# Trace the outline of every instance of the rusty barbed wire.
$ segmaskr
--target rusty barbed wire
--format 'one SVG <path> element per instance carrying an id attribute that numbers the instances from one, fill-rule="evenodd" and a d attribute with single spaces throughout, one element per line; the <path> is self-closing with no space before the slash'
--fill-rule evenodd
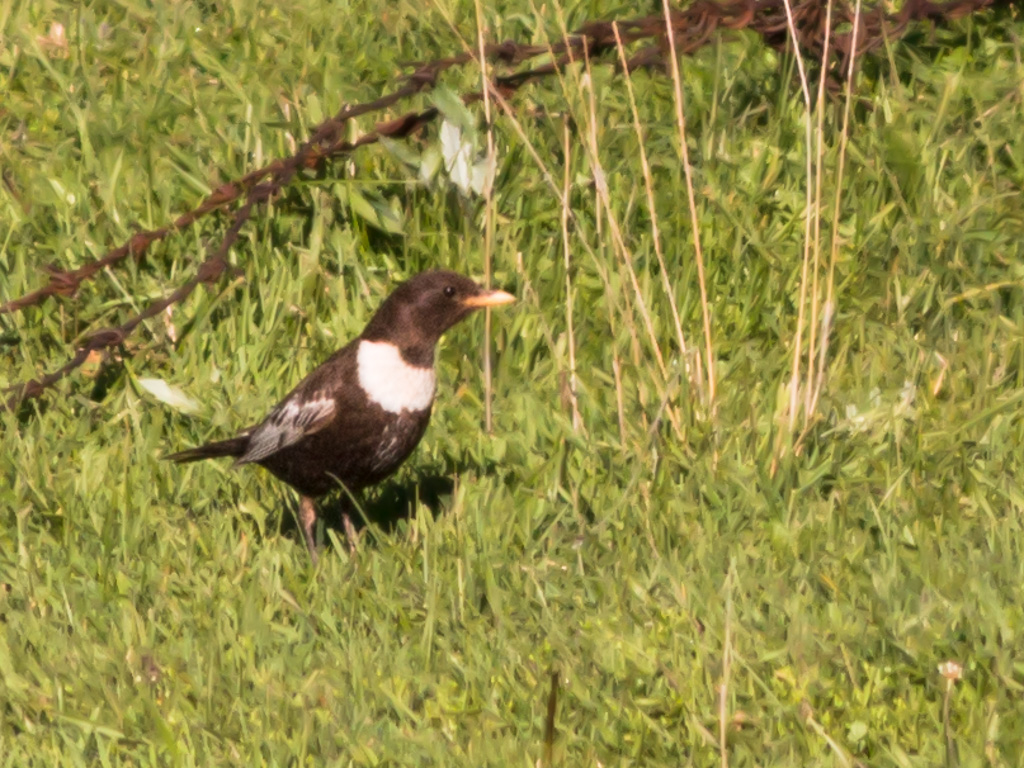
<path id="1" fill-rule="evenodd" d="M 474 54 L 465 54 L 413 64 L 399 88 L 373 101 L 344 107 L 319 125 L 293 155 L 272 162 L 222 186 L 166 227 L 136 232 L 128 241 L 98 259 L 71 271 L 48 266 L 49 282 L 37 290 L 0 304 L 0 316 L 42 304 L 48 298 L 73 296 L 82 285 L 104 269 L 130 258 L 141 260 L 152 245 L 210 215 L 238 205 L 220 243 L 198 267 L 194 276 L 170 294 L 153 302 L 122 325 L 93 332 L 63 366 L 39 378 L 5 388 L 10 395 L 0 409 L 11 409 L 28 399 L 35 398 L 81 366 L 92 352 L 121 346 L 140 323 L 188 297 L 200 285 L 216 282 L 229 267 L 227 255 L 255 208 L 271 201 L 303 170 L 322 170 L 327 163 L 386 138 L 407 138 L 437 118 L 438 108 L 411 111 L 376 126 L 353 142 L 342 138 L 350 120 L 385 110 L 417 94 L 433 89 L 444 71 L 474 62 Z M 708 43 L 719 30 L 749 30 L 759 34 L 767 46 L 783 51 L 790 43 L 784 0 L 697 0 L 686 7 L 671 10 L 668 25 L 662 15 L 632 19 L 588 22 L 561 41 L 547 46 L 519 44 L 513 41 L 485 45 L 484 54 L 491 63 L 514 67 L 546 54 L 552 57 L 547 63 L 494 77 L 489 86 L 507 98 L 528 84 L 553 75 L 584 57 L 598 63 L 602 55 L 616 50 L 616 27 L 624 45 L 652 41 L 626 59 L 626 70 L 663 67 L 669 54 L 668 33 L 679 55 L 689 55 Z M 1013 5 L 1015 0 L 907 0 L 897 13 L 888 13 L 881 3 L 860 12 L 858 40 L 852 40 L 852 32 L 833 31 L 853 24 L 854 11 L 847 0 L 833 2 L 833 28 L 826 29 L 826 3 L 821 0 L 804 0 L 791 5 L 798 47 L 813 60 L 820 60 L 828 35 L 830 56 L 823 75 L 838 83 L 846 71 L 853 52 L 859 58 L 903 34 L 913 22 L 953 20 L 998 5 Z M 461 97 L 468 106 L 483 99 L 483 92 L 471 92 Z M 618 67 L 616 59 L 602 63 Z"/>

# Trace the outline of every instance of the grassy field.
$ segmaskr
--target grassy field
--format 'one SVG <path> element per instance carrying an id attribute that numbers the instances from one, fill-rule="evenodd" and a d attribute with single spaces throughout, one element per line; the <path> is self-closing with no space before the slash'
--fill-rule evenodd
<path id="1" fill-rule="evenodd" d="M 296 183 L 270 209 L 257 212 L 230 254 L 238 272 L 139 328 L 122 350 L 89 364 L 41 399 L 0 418 L 0 766 L 159 765 L 1024 766 L 1024 140 L 1024 24 L 1013 10 L 914 31 L 864 61 L 851 105 L 842 173 L 843 93 L 808 120 L 797 64 L 745 33 L 729 33 L 681 62 L 689 159 L 710 326 L 711 370 L 672 74 L 638 72 L 628 82 L 601 63 L 525 89 L 492 122 L 497 168 L 491 205 L 437 169 L 438 125 L 411 142 L 370 148 Z M 289 153 L 324 116 L 392 89 L 401 62 L 458 53 L 476 37 L 474 4 L 154 3 L 0 3 L 0 302 L 39 287 L 46 264 L 77 268 L 143 229 L 165 225 L 221 183 Z M 334 533 L 317 569 L 291 530 L 297 497 L 260 469 L 161 463 L 160 455 L 244 428 L 359 328 L 397 280 L 435 266 L 481 276 L 490 262 L 495 282 L 521 299 L 491 320 L 493 432 L 485 431 L 484 317 L 451 331 L 439 351 L 439 397 L 425 441 L 397 476 L 363 501 L 369 525 L 353 558 Z M 87 331 L 118 323 L 187 280 L 227 226 L 212 218 L 157 245 L 144 262 L 107 270 L 73 296 L 0 318 L 0 387 L 60 367 Z M 511 0 L 485 12 L 491 39 L 546 43 L 588 19 L 635 16 L 636 10 L 585 3 L 565 8 Z M 821 237 L 807 236 L 808 155 L 821 169 Z M 445 77 L 443 96 L 480 87 L 473 65 Z M 550 755 L 544 738 L 553 675 L 558 697 Z M 471 124 L 463 136 L 483 152 L 488 134 Z M 187 399 L 153 395 L 157 379 Z"/>

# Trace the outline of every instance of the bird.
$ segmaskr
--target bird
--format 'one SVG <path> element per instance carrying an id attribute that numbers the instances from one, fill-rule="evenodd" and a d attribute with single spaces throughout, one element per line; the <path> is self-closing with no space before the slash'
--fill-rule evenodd
<path id="1" fill-rule="evenodd" d="M 232 437 L 164 456 L 166 460 L 183 463 L 218 457 L 234 457 L 233 467 L 256 463 L 293 488 L 300 494 L 299 520 L 306 546 L 315 565 L 319 558 L 313 532 L 317 518 L 316 499 L 340 488 L 353 495 L 388 478 L 409 457 L 423 436 L 430 419 L 436 389 L 435 350 L 443 333 L 478 309 L 514 303 L 516 297 L 506 291 L 484 288 L 466 276 L 450 271 L 436 270 L 417 274 L 394 289 L 377 310 L 359 336 L 341 348 L 299 382 L 261 421 Z M 353 528 L 346 512 L 344 522 L 350 543 L 354 548 Z"/>

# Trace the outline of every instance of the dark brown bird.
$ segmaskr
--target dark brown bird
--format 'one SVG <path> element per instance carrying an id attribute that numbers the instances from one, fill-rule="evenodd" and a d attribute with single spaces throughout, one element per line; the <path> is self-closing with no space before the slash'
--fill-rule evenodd
<path id="1" fill-rule="evenodd" d="M 395 289 L 376 312 L 360 336 L 338 351 L 301 381 L 260 423 L 229 439 L 211 443 L 164 457 L 179 463 L 215 457 L 235 456 L 234 466 L 256 462 L 301 493 L 300 519 L 306 543 L 314 562 L 317 558 L 313 531 L 316 520 L 315 498 L 342 487 L 354 494 L 385 479 L 395 471 L 417 446 L 429 422 L 436 384 L 434 361 L 436 345 L 443 333 L 477 309 L 513 302 L 515 297 L 501 290 L 486 290 L 464 276 L 444 270 L 419 274 Z"/>

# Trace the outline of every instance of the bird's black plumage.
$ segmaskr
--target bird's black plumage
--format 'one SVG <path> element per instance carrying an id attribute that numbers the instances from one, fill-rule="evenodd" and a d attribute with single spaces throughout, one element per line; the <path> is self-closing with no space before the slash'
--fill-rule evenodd
<path id="1" fill-rule="evenodd" d="M 512 302 L 514 297 L 504 292 L 487 290 L 454 272 L 436 271 L 419 274 L 395 289 L 379 308 L 361 334 L 303 379 L 261 422 L 232 438 L 166 456 L 170 461 L 185 462 L 224 456 L 235 457 L 235 465 L 258 463 L 300 492 L 303 532 L 314 560 L 316 556 L 312 533 L 316 515 L 313 499 L 343 486 L 353 494 L 386 478 L 399 467 L 420 441 L 429 421 L 434 392 L 434 353 L 439 338 L 446 330 L 478 308 Z"/>

